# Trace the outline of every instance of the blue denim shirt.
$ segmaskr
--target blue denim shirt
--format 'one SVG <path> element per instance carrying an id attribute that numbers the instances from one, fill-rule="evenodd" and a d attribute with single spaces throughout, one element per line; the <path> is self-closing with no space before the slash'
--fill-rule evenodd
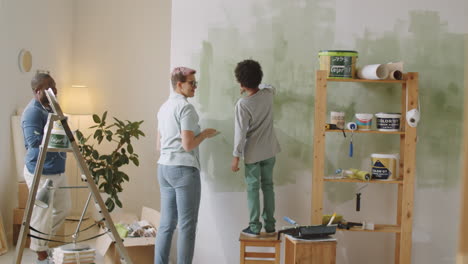
<path id="1" fill-rule="evenodd" d="M 30 173 L 34 173 L 39 153 L 39 146 L 41 145 L 44 133 L 44 128 L 47 122 L 49 112 L 41 106 L 41 104 L 36 99 L 32 99 L 25 109 L 22 115 L 21 122 L 26 150 L 25 165 Z M 66 152 L 47 152 L 42 174 L 45 175 L 64 173 L 65 170 Z"/>

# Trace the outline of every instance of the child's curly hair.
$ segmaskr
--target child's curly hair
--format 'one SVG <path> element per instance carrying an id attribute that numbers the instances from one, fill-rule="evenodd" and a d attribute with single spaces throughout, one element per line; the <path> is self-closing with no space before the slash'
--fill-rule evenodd
<path id="1" fill-rule="evenodd" d="M 262 80 L 263 74 L 260 64 L 256 61 L 248 59 L 238 63 L 235 69 L 235 76 L 240 85 L 244 87 L 251 88 L 258 88 L 258 87 Z"/>

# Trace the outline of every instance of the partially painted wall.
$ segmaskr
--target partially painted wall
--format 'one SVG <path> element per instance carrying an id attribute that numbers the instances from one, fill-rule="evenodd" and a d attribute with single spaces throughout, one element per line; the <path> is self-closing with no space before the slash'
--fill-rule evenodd
<path id="1" fill-rule="evenodd" d="M 283 150 L 278 156 L 275 174 L 277 228 L 286 225 L 281 219 L 285 214 L 304 224 L 309 223 L 310 213 L 315 74 L 318 67 L 318 51 L 322 49 L 351 49 L 359 52 L 358 65 L 404 60 L 405 70 L 419 72 L 422 120 L 418 128 L 417 171 L 413 233 L 413 263 L 454 263 L 457 239 L 460 151 L 462 136 L 463 87 L 464 77 L 464 25 L 468 25 L 468 19 L 464 14 L 468 9 L 468 3 L 454 0 L 444 4 L 433 1 L 420 1 L 409 4 L 402 0 L 378 4 L 371 0 L 351 1 L 298 0 L 294 1 L 267 0 L 255 1 L 203 1 L 173 0 L 171 66 L 186 65 L 198 70 L 199 87 L 193 103 L 200 114 L 202 128 L 211 127 L 221 130 L 221 135 L 203 143 L 201 148 L 203 193 L 195 258 L 195 263 L 238 263 L 238 233 L 248 224 L 246 196 L 242 170 L 236 174 L 230 171 L 233 136 L 233 110 L 240 93 L 233 72 L 236 63 L 249 57 L 262 63 L 265 81 L 277 87 L 274 109 L 276 130 Z M 368 186 L 362 189 L 362 211 L 355 212 L 355 194 L 360 184 L 327 183 L 325 213 L 339 212 L 351 221 L 371 221 L 375 223 L 395 224 L 396 211 L 396 186 Z M 344 111 L 348 122 L 356 112 L 400 112 L 401 89 L 393 85 L 356 85 L 345 83 L 333 85 L 328 94 L 328 111 Z M 370 168 L 370 153 L 398 153 L 399 139 L 388 135 L 354 135 L 355 152 L 353 159 L 347 156 L 349 139 L 337 134 L 327 136 L 326 173 L 333 173 L 336 168 Z M 337 234 L 339 248 L 337 253 L 338 263 L 393 263 L 394 234 L 343 234 Z"/>
<path id="2" fill-rule="evenodd" d="M 459 229 L 459 240 L 457 258 L 457 264 L 460 264 L 468 262 L 468 227 L 464 223 L 468 222 L 468 173 L 467 169 L 468 161 L 468 142 L 466 137 L 464 137 L 463 150 L 463 159 L 462 170 L 463 170 L 461 174 L 462 176 L 460 188 L 461 190 L 461 207 Z M 468 33 L 465 37 L 465 81 L 464 83 L 466 92 L 468 89 Z M 466 135 L 468 132 L 468 93 L 465 92 L 464 99 L 465 104 L 464 107 L 464 134 Z"/>

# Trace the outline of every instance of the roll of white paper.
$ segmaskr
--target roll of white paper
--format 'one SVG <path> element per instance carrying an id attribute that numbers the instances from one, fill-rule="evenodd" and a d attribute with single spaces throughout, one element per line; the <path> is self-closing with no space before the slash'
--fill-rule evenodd
<path id="1" fill-rule="evenodd" d="M 368 79 L 372 80 L 385 79 L 389 76 L 389 71 L 385 64 L 373 64 L 371 65 L 367 65 L 358 70 L 358 77 L 362 79 Z"/>
<path id="2" fill-rule="evenodd" d="M 389 74 L 388 79 L 401 80 L 403 76 L 403 62 L 399 61 L 401 62 L 389 63 L 388 64 L 387 62 L 386 67 L 389 71 Z"/>
<path id="3" fill-rule="evenodd" d="M 394 71 L 398 71 L 403 72 L 403 62 L 401 61 L 399 62 L 395 62 L 387 63 L 386 66 L 389 71 L 390 72 Z"/>
<path id="4" fill-rule="evenodd" d="M 388 78 L 394 80 L 401 80 L 403 76 L 403 73 L 401 71 L 397 70 L 392 70 L 394 71 L 391 71 Z"/>

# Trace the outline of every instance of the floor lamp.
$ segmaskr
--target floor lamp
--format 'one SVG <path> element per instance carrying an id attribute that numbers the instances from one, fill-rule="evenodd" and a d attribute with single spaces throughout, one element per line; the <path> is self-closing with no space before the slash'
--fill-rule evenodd
<path id="1" fill-rule="evenodd" d="M 89 88 L 84 85 L 73 85 L 65 91 L 63 104 L 64 108 L 64 112 L 72 118 L 77 124 L 76 129 L 83 130 L 81 126 L 84 118 L 88 118 L 92 114 L 91 109 L 90 97 L 89 92 Z M 86 204 L 82 212 L 75 232 L 73 236 L 73 243 L 69 245 L 66 245 L 65 249 L 72 250 L 79 250 L 86 249 L 87 245 L 79 245 L 75 243 L 78 238 L 79 234 L 79 230 L 85 216 L 91 197 L 91 192 L 88 196 Z M 76 167 L 77 175 L 80 175 L 79 179 L 81 179 L 81 172 Z"/>

